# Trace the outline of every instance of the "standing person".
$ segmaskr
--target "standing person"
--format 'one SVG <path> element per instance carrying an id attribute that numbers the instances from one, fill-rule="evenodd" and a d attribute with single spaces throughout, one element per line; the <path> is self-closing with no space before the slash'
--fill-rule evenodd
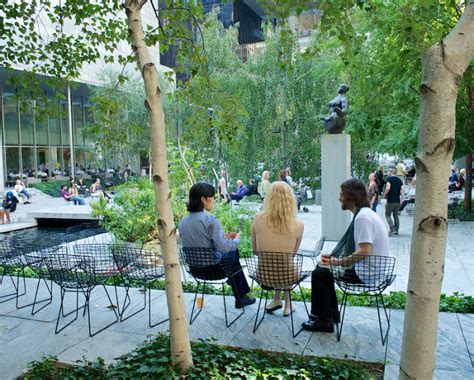
<path id="1" fill-rule="evenodd" d="M 291 174 L 291 169 L 292 168 L 288 167 L 286 169 L 286 181 L 293 189 L 296 186 L 293 181 Z"/>
<path id="2" fill-rule="evenodd" d="M 262 178 L 258 186 L 258 192 L 260 195 L 262 199 L 264 199 L 269 188 L 271 184 L 269 180 L 270 172 L 268 171 L 264 171 L 262 174 Z"/>
<path id="3" fill-rule="evenodd" d="M 369 181 L 368 192 L 371 210 L 372 209 L 375 213 L 378 202 L 378 195 L 379 197 L 378 189 L 377 178 L 374 172 L 369 175 Z"/>
<path id="4" fill-rule="evenodd" d="M 354 215 L 351 223 L 345 234 L 330 255 L 321 255 L 321 265 L 328 266 L 330 262 L 334 265 L 342 265 L 353 264 L 350 269 L 345 269 L 345 277 L 355 283 L 364 283 L 377 268 L 369 267 L 365 261 L 356 256 L 361 255 L 370 255 L 389 256 L 389 243 L 384 223 L 377 214 L 370 209 L 366 186 L 360 179 L 352 178 L 341 184 L 339 200 L 341 204 L 341 209 L 351 211 Z M 333 276 L 330 270 L 318 265 L 312 274 L 311 312 L 309 321 L 302 324 L 304 330 L 330 333 L 334 332 L 334 323 L 339 323 L 340 319 Z"/>
<path id="5" fill-rule="evenodd" d="M 230 198 L 227 187 L 226 171 L 224 170 L 222 170 L 220 174 L 221 174 L 221 178 L 219 180 L 219 194 L 222 199 L 223 202 L 226 203 L 230 202 Z"/>
<path id="6" fill-rule="evenodd" d="M 389 169 L 388 174 L 387 182 L 384 193 L 384 198 L 386 198 L 387 202 L 385 206 L 385 216 L 388 224 L 390 228 L 389 236 L 399 235 L 399 211 L 400 207 L 401 195 L 403 184 L 402 180 L 397 176 L 397 169 L 393 167 Z M 393 220 L 391 219 L 393 214 Z"/>
<path id="7" fill-rule="evenodd" d="M 406 176 L 406 168 L 402 159 L 397 165 L 396 168 L 396 174 L 399 179 L 402 180 L 402 184 L 405 184 Z"/>
<path id="8" fill-rule="evenodd" d="M 384 178 L 384 168 L 381 164 L 375 174 L 378 180 L 378 191 L 379 195 L 381 195 L 383 194 L 383 190 L 386 183 L 385 179 Z"/>
<path id="9" fill-rule="evenodd" d="M 290 273 L 296 269 L 293 266 L 293 259 L 292 255 L 296 254 L 303 237 L 304 224 L 296 219 L 296 202 L 292 189 L 280 181 L 271 184 L 265 197 L 263 211 L 256 215 L 252 225 L 252 247 L 253 251 L 261 252 L 259 259 L 259 270 L 262 270 L 261 276 L 266 279 L 279 282 L 277 278 L 272 278 L 270 271 L 275 265 L 274 261 L 278 260 L 282 266 L 286 267 Z M 281 292 L 276 291 L 273 299 L 266 307 L 266 312 L 270 313 L 281 308 L 282 308 Z M 289 291 L 285 291 L 285 304 L 283 316 L 289 316 L 293 311 L 289 295 Z M 277 254 L 271 253 L 283 253 L 289 254 L 287 258 Z M 267 270 L 264 269 L 267 258 L 269 262 Z M 284 278 L 290 278 L 290 274 Z"/>
<path id="10" fill-rule="evenodd" d="M 208 212 L 212 211 L 214 204 L 215 189 L 212 185 L 202 182 L 198 182 L 191 187 L 189 194 L 189 200 L 187 207 L 189 214 L 182 219 L 179 225 L 179 231 L 183 248 L 212 248 L 216 250 L 215 259 L 215 265 L 225 260 L 232 263 L 234 271 L 233 282 L 230 277 L 227 283 L 231 286 L 235 300 L 235 307 L 240 308 L 255 303 L 255 298 L 251 298 L 246 294 L 251 292 L 239 261 L 239 255 L 238 246 L 240 239 L 240 233 L 231 233 L 225 234 L 219 221 L 216 217 Z"/>

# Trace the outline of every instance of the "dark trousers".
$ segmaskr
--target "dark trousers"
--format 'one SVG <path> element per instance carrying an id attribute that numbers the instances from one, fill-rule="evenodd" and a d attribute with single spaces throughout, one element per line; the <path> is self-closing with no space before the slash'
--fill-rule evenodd
<path id="1" fill-rule="evenodd" d="M 223 255 L 221 260 L 218 264 L 203 267 L 195 266 L 190 266 L 190 274 L 202 281 L 216 281 L 221 280 L 226 277 L 230 273 L 234 273 L 234 275 L 228 277 L 227 283 L 232 289 L 233 294 L 236 299 L 241 298 L 247 294 L 250 290 L 248 283 L 242 269 L 239 259 L 239 251 L 236 250 Z"/>
<path id="2" fill-rule="evenodd" d="M 250 289 L 240 263 L 239 258 L 239 251 L 235 250 L 226 254 L 222 259 L 222 264 L 231 266 L 234 275 L 228 278 L 227 283 L 232 289 L 233 294 L 236 299 L 241 298 L 251 291 Z"/>
<path id="3" fill-rule="evenodd" d="M 312 287 L 311 306 L 311 317 L 313 318 L 318 317 L 321 321 L 329 323 L 333 321 L 338 311 L 338 306 L 333 275 L 329 269 L 318 267 L 312 272 L 311 283 Z M 357 283 L 362 282 L 358 278 L 354 269 L 352 268 L 346 270 L 342 278 L 348 282 Z"/>
<path id="4" fill-rule="evenodd" d="M 410 198 L 412 199 L 404 200 L 403 200 L 399 209 L 400 213 L 401 212 L 403 211 L 407 204 L 411 203 L 415 203 L 415 198 Z"/>

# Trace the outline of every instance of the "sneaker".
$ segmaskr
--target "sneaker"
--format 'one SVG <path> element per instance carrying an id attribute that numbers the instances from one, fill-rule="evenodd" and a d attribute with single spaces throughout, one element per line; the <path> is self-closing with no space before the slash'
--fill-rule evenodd
<path id="1" fill-rule="evenodd" d="M 273 300 L 268 304 L 267 305 L 265 310 L 267 313 L 271 313 L 283 307 L 283 304 L 281 300 Z"/>
<path id="2" fill-rule="evenodd" d="M 287 317 L 291 315 L 291 313 L 295 311 L 295 307 L 294 306 L 290 308 L 290 306 L 288 305 L 284 307 L 283 316 L 286 317 Z"/>
<path id="3" fill-rule="evenodd" d="M 235 308 L 239 309 L 244 307 L 255 303 L 257 299 L 247 296 L 248 295 L 244 296 L 239 300 L 236 300 L 235 303 Z"/>
<path id="4" fill-rule="evenodd" d="M 316 320 L 310 320 L 307 322 L 302 323 L 302 329 L 314 332 L 318 332 L 333 333 L 334 331 L 334 325 L 332 321 L 330 322 L 324 322 L 319 319 L 314 319 Z"/>
<path id="5" fill-rule="evenodd" d="M 392 236 L 399 234 L 395 231 L 390 231 L 388 234 L 389 237 Z"/>

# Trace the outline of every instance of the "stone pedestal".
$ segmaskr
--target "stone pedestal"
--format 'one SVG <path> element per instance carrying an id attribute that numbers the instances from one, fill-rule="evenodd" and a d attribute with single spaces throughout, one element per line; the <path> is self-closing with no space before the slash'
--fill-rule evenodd
<path id="1" fill-rule="evenodd" d="M 321 136 L 321 163 L 322 167 L 321 171 L 322 205 L 322 236 L 326 236 L 326 240 L 337 241 L 342 237 L 350 223 L 351 217 L 351 212 L 341 210 L 339 201 L 340 185 L 346 180 L 350 178 L 351 166 L 350 136 L 346 134 L 326 134 Z"/>

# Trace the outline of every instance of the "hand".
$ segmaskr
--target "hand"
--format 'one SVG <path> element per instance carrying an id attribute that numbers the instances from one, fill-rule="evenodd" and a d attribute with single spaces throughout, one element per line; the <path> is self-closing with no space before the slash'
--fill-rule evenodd
<path id="1" fill-rule="evenodd" d="M 330 260 L 331 258 L 330 254 L 321 254 L 321 263 L 324 265 L 328 265 L 330 264 Z"/>
<path id="2" fill-rule="evenodd" d="M 234 239 L 236 237 L 237 233 L 235 232 L 228 232 L 230 233 L 226 233 L 225 236 L 226 238 L 230 239 Z"/>

